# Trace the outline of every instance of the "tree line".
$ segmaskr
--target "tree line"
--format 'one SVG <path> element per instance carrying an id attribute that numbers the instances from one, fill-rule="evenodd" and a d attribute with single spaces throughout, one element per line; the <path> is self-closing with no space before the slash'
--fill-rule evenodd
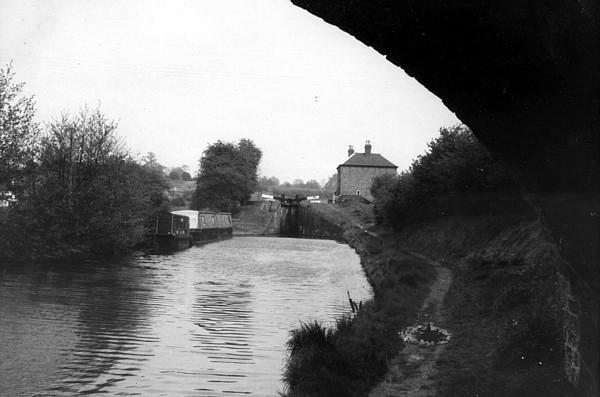
<path id="1" fill-rule="evenodd" d="M 99 256 L 123 253 L 132 247 L 145 241 L 152 233 L 157 212 L 169 210 L 167 177 L 173 181 L 189 181 L 194 180 L 185 166 L 172 168 L 168 173 L 151 152 L 139 161 L 130 153 L 117 134 L 117 124 L 108 118 L 98 109 L 84 108 L 76 114 L 64 114 L 41 127 L 35 121 L 35 103 L 33 97 L 24 96 L 22 92 L 24 84 L 16 82 L 14 70 L 9 65 L 0 71 L 0 192 L 13 192 L 17 198 L 16 203 L 9 208 L 0 208 L 0 257 L 15 260 Z M 257 185 L 257 172 L 263 152 L 249 139 L 242 139 L 236 143 L 219 141 L 208 146 L 200 160 L 200 171 L 196 177 L 196 189 L 192 198 L 191 208 L 221 211 L 235 211 L 247 202 Z"/>
<path id="2" fill-rule="evenodd" d="M 14 192 L 17 198 L 16 204 L 0 211 L 0 256 L 13 259 L 58 258 L 118 254 L 141 242 L 152 227 L 155 213 L 167 209 L 165 178 L 160 170 L 136 160 L 121 141 L 117 133 L 117 124 L 108 118 L 98 109 L 84 108 L 76 114 L 63 114 L 42 127 L 34 121 L 35 111 L 34 98 L 22 95 L 23 83 L 16 83 L 13 69 L 10 65 L 0 71 L 0 190 Z"/>
<path id="3" fill-rule="evenodd" d="M 263 191 L 271 191 L 276 190 L 279 188 L 286 188 L 311 189 L 322 189 L 321 185 L 317 180 L 311 179 L 305 182 L 301 179 L 295 179 L 291 182 L 285 181 L 281 183 L 278 178 L 274 177 L 270 177 L 262 176 L 259 181 L 259 188 Z"/>
<path id="4" fill-rule="evenodd" d="M 477 139 L 467 126 L 461 124 L 451 127 L 440 128 L 440 136 L 429 142 L 427 152 L 414 160 L 408 170 L 398 175 L 384 175 L 374 178 L 371 188 L 375 201 L 376 216 L 380 222 L 399 228 L 408 223 L 428 220 L 450 215 L 474 215 L 480 213 L 498 213 L 510 206 L 514 209 L 520 208 L 523 204 L 520 187 L 507 167 L 487 150 Z"/>

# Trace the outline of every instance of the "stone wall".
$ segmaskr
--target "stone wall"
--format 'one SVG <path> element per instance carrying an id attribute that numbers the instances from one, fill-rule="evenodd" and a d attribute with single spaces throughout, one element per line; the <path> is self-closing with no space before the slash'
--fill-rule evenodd
<path id="1" fill-rule="evenodd" d="M 300 205 L 281 206 L 280 226 L 279 229 L 281 236 L 294 237 L 317 238 L 340 240 L 344 240 L 343 234 L 344 232 L 343 228 L 326 219 L 319 214 L 311 209 L 311 207 Z"/>

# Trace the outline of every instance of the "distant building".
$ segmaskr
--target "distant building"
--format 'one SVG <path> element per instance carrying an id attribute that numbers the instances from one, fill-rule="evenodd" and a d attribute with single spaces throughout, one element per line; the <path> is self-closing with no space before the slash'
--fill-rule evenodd
<path id="1" fill-rule="evenodd" d="M 371 152 L 372 146 L 367 139 L 364 153 L 355 153 L 351 145 L 348 150 L 348 159 L 337 167 L 337 186 L 336 195 L 340 196 L 357 195 L 362 197 L 370 201 L 374 201 L 370 190 L 371 184 L 374 177 L 385 174 L 389 174 L 396 175 L 398 167 L 386 159 L 380 154 Z"/>

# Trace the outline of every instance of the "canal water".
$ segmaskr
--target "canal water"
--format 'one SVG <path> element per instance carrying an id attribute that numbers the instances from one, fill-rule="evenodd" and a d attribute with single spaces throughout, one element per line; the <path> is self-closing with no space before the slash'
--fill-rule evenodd
<path id="1" fill-rule="evenodd" d="M 348 290 L 354 300 L 366 300 L 373 294 L 360 266 L 358 257 L 349 246 L 326 240 L 318 240 L 246 237 L 210 244 L 169 255 L 151 255 L 137 256 L 117 263 L 87 262 L 69 265 L 34 265 L 22 266 L 0 265 L 0 396 L 43 396 L 91 394 L 161 396 L 213 396 L 240 395 L 273 396 L 283 388 L 281 377 L 288 331 L 309 320 L 319 320 L 331 324 L 336 317 L 350 312 L 347 296 Z"/>

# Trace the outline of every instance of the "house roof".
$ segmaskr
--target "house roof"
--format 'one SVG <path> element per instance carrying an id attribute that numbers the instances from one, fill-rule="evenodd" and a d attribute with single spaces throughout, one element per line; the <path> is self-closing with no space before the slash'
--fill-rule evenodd
<path id="1" fill-rule="evenodd" d="M 338 166 L 338 168 L 342 166 L 361 167 L 369 167 L 392 168 L 399 168 L 381 155 L 377 153 L 355 153 L 350 157 L 343 163 Z"/>

